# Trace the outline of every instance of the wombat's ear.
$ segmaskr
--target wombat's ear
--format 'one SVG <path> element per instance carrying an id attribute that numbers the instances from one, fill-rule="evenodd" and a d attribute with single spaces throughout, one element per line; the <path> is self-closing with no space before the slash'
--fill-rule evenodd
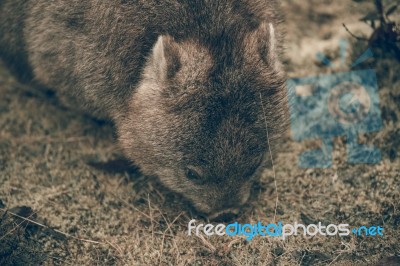
<path id="1" fill-rule="evenodd" d="M 245 40 L 245 51 L 250 55 L 247 57 L 254 57 L 254 50 L 259 56 L 259 58 L 250 58 L 250 60 L 254 62 L 254 60 L 261 59 L 265 63 L 269 65 L 272 63 L 276 63 L 276 56 L 278 52 L 277 49 L 277 44 L 278 40 L 275 31 L 275 26 L 271 23 L 266 22 L 262 22 L 257 29 L 249 34 Z"/>
<path id="2" fill-rule="evenodd" d="M 157 79 L 165 81 L 166 80 L 173 78 L 180 68 L 181 65 L 179 57 L 179 49 L 180 49 L 178 44 L 172 37 L 163 35 L 165 36 L 159 36 L 159 37 L 153 49 L 152 54 L 152 63 Z"/>

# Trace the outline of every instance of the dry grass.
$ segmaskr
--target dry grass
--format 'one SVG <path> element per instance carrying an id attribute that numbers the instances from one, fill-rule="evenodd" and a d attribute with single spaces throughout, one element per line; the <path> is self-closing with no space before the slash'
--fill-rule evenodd
<path id="1" fill-rule="evenodd" d="M 112 173 L 93 168 L 87 163 L 113 160 L 120 155 L 114 144 L 112 125 L 99 123 L 78 113 L 61 108 L 52 101 L 18 83 L 2 65 L 0 69 L 0 197 L 0 265 L 49 264 L 80 265 L 369 265 L 383 257 L 400 255 L 400 159 L 398 155 L 400 151 L 400 68 L 399 63 L 386 59 L 378 59 L 371 63 L 378 70 L 381 106 L 383 110 L 384 129 L 376 134 L 361 135 L 360 141 L 378 146 L 382 150 L 383 160 L 379 165 L 351 165 L 346 162 L 346 150 L 344 138 L 334 139 L 334 167 L 323 170 L 298 168 L 295 163 L 300 152 L 316 145 L 316 142 L 295 143 L 287 136 L 275 161 L 276 186 L 272 169 L 267 169 L 260 183 L 255 189 L 258 193 L 251 206 L 244 209 L 238 222 L 247 223 L 276 220 L 288 223 L 296 221 L 308 224 L 320 221 L 326 223 L 348 223 L 353 226 L 364 225 L 383 225 L 385 237 L 291 237 L 284 241 L 274 238 L 256 238 L 249 242 L 239 237 L 187 237 L 187 224 L 194 216 L 181 199 L 160 187 L 155 180 L 150 180 L 136 171 Z M 352 1 L 316 1 L 284 0 L 284 7 L 287 14 L 289 73 L 290 77 L 312 75 L 328 71 L 313 61 L 315 51 L 323 51 L 336 58 L 338 38 L 348 36 L 341 26 L 343 22 L 352 30 L 369 31 L 360 25 L 354 13 L 365 11 L 351 9 Z M 364 48 L 362 43 L 353 43 L 354 56 L 360 54 Z M 30 206 L 27 214 L 18 206 Z M 276 209 L 276 187 L 279 193 L 279 201 Z"/>

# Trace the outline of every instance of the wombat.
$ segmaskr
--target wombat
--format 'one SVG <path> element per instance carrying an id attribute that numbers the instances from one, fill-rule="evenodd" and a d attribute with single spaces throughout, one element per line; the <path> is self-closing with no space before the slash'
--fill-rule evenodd
<path id="1" fill-rule="evenodd" d="M 285 91 L 285 75 L 281 62 L 282 39 L 281 18 L 278 3 L 273 0 L 97 0 L 0 0 L 0 55 L 25 79 L 30 79 L 54 90 L 68 104 L 79 108 L 96 116 L 108 118 L 115 124 L 119 142 L 126 156 L 147 175 L 157 176 L 166 187 L 188 199 L 199 212 L 212 217 L 228 212 L 236 212 L 249 198 L 252 183 L 259 177 L 263 168 L 270 160 L 269 140 L 280 135 L 286 124 Z"/>

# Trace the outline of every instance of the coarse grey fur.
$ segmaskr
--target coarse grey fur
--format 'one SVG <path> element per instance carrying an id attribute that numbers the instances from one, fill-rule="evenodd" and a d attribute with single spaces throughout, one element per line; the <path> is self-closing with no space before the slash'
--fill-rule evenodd
<path id="1" fill-rule="evenodd" d="M 227 210 L 235 209 L 247 201 L 252 183 L 259 175 L 269 158 L 268 151 L 267 127 L 272 140 L 281 133 L 286 126 L 285 87 L 285 75 L 280 62 L 282 46 L 282 32 L 277 0 L 147 0 L 0 0 L 0 54 L 19 75 L 53 89 L 66 104 L 78 106 L 83 110 L 97 116 L 108 118 L 115 123 L 120 144 L 126 154 L 145 174 L 158 176 L 165 186 L 187 198 L 201 212 L 213 216 Z"/>

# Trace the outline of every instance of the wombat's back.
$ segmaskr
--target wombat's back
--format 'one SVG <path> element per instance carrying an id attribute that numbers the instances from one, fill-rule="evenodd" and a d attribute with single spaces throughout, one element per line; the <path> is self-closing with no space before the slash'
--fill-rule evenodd
<path id="1" fill-rule="evenodd" d="M 223 34 L 240 34 L 240 31 L 256 28 L 259 23 L 267 19 L 275 22 L 278 20 L 274 5 L 276 1 L 240 1 L 226 0 L 214 1 L 208 0 L 180 1 L 176 0 L 154 1 L 147 0 L 131 1 L 110 0 L 110 1 L 82 0 L 0 0 L 0 54 L 27 78 L 34 78 L 44 85 L 55 89 L 63 95 L 74 99 L 89 112 L 100 111 L 110 116 L 115 109 L 125 105 L 125 101 L 138 83 L 147 57 L 158 36 L 164 34 L 170 35 L 177 39 L 197 38 L 199 42 L 209 40 Z"/>

